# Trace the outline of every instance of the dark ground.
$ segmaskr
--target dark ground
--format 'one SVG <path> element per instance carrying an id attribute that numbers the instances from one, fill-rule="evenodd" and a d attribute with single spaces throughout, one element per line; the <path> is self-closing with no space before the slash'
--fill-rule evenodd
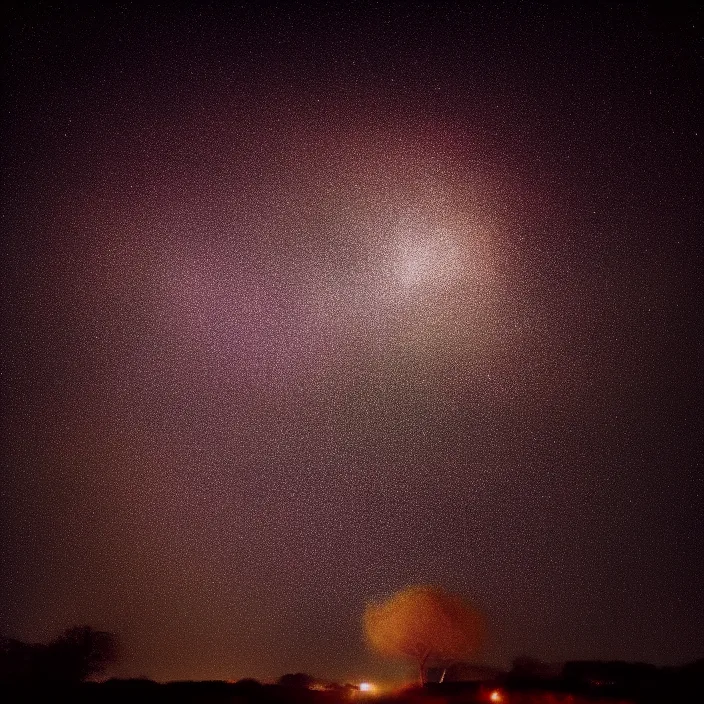
<path id="1" fill-rule="evenodd" d="M 3 702 L 34 702 L 65 701 L 80 704 L 128 702 L 132 704 L 226 704 L 343 704 L 349 702 L 360 704 L 473 704 L 496 702 L 503 704 L 592 704 L 599 702 L 615 704 L 664 704 L 701 701 L 704 694 L 704 681 L 692 677 L 674 676 L 668 681 L 651 681 L 625 687 L 559 681 L 549 682 L 505 682 L 428 684 L 424 688 L 412 687 L 382 696 L 365 695 L 352 686 L 341 686 L 322 691 L 260 684 L 252 679 L 233 683 L 219 681 L 158 683 L 148 680 L 111 680 L 101 683 L 84 683 L 68 685 L 4 686 L 1 693 Z"/>

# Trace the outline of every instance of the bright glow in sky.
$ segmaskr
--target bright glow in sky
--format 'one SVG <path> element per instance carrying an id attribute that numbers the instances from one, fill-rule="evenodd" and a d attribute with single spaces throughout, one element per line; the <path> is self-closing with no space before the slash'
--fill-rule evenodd
<path id="1" fill-rule="evenodd" d="M 701 483 L 700 314 L 701 145 L 696 44 L 686 11 L 661 22 L 648 3 L 594 3 L 577 13 L 570 3 L 484 3 L 91 3 L 14 3 L 8 21 L 3 112 L 1 421 L 3 444 L 0 633 L 38 643 L 79 622 L 118 632 L 124 643 L 120 676 L 262 678 L 303 671 L 326 679 L 396 681 L 407 674 L 364 650 L 360 618 L 367 601 L 413 583 L 435 582 L 471 597 L 486 613 L 491 638 L 480 658 L 501 666 L 523 653 L 550 661 L 595 657 L 680 664 L 701 656 Z"/>

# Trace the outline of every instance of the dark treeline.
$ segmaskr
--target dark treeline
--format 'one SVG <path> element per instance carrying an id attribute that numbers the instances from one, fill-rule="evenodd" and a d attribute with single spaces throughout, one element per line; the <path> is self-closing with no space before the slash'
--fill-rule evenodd
<path id="1" fill-rule="evenodd" d="M 25 702 L 69 701 L 78 704 L 116 704 L 123 701 L 132 704 L 339 704 L 344 702 L 372 704 L 475 704 L 495 702 L 507 704 L 661 704 L 690 703 L 704 701 L 704 663 L 700 661 L 681 668 L 659 668 L 649 665 L 612 662 L 568 662 L 559 677 L 548 679 L 517 678 L 509 674 L 494 681 L 429 683 L 422 687 L 414 687 L 377 697 L 367 696 L 353 685 L 327 685 L 325 689 L 281 684 L 263 684 L 251 679 L 229 682 L 219 681 L 158 683 L 145 679 L 125 680 L 113 679 L 102 682 L 5 682 L 0 691 L 2 701 Z"/>
<path id="2" fill-rule="evenodd" d="M 704 702 L 704 659 L 679 667 L 663 667 L 642 663 L 591 661 L 574 661 L 556 666 L 526 657 L 516 658 L 509 673 L 460 663 L 434 669 L 445 679 L 383 696 L 372 696 L 349 684 L 324 683 L 305 673 L 286 674 L 273 685 L 262 684 L 255 680 L 157 683 L 147 679 L 88 681 L 99 677 L 118 657 L 117 639 L 113 634 L 84 626 L 75 626 L 47 644 L 29 644 L 9 639 L 0 640 L 0 700 L 11 702 L 68 701 L 85 704 L 121 702 L 159 704 L 334 704 L 353 701 L 380 704 L 471 704 L 482 702 L 499 702 L 503 704 L 540 704 L 606 702 L 625 704 L 668 704 L 678 702 Z"/>
<path id="3" fill-rule="evenodd" d="M 30 644 L 12 639 L 1 639 L 0 644 L 0 681 L 5 684 L 79 682 L 103 672 L 117 657 L 117 639 L 113 633 L 96 630 L 88 626 L 76 626 L 66 630 L 49 644 Z"/>
<path id="4" fill-rule="evenodd" d="M 494 701 L 503 704 L 691 704 L 704 700 L 704 689 L 701 678 L 688 679 L 688 668 L 678 668 L 679 679 L 674 669 L 666 675 L 666 682 L 660 683 L 652 679 L 630 684 L 634 691 L 623 685 L 604 687 L 580 675 L 570 682 L 561 678 L 555 681 L 527 682 L 508 681 L 431 683 L 421 687 L 417 686 L 382 696 L 370 696 L 351 686 L 333 686 L 325 690 L 289 687 L 278 684 L 261 684 L 251 679 L 233 683 L 221 681 L 159 683 L 144 679 L 130 680 L 109 680 L 102 682 L 4 684 L 0 693 L 2 701 L 24 703 L 64 701 L 80 704 L 116 704 L 121 701 L 130 704 L 339 704 L 343 703 L 366 704 L 489 704 Z M 610 672 L 618 665 L 628 667 L 625 663 L 571 663 L 574 667 L 604 668 Z"/>
<path id="5" fill-rule="evenodd" d="M 571 661 L 564 664 L 557 672 L 550 665 L 526 658 L 515 659 L 513 669 L 502 679 L 505 686 L 509 691 L 547 691 L 615 698 L 637 702 L 685 702 L 704 701 L 704 659 L 678 667 L 658 667 L 652 664 L 617 661 Z"/>

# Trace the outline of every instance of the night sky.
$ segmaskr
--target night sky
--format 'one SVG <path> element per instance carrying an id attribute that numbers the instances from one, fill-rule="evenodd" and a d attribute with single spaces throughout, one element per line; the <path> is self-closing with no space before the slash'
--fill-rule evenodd
<path id="1" fill-rule="evenodd" d="M 366 651 L 361 624 L 364 604 L 410 584 L 435 583 L 469 597 L 485 615 L 488 638 L 476 661 L 503 666 L 522 653 L 550 661 L 595 658 L 682 664 L 704 655 L 704 505 L 701 397 L 701 15 L 692 2 L 669 14 L 648 3 L 564 7 L 527 3 L 335 3 L 315 5 L 201 3 L 141 7 L 141 3 L 17 3 L 4 29 L 2 121 L 2 549 L 0 633 L 39 642 L 78 622 L 117 632 L 122 642 L 121 676 L 272 679 L 292 670 L 343 680 L 400 678 L 405 670 Z"/>

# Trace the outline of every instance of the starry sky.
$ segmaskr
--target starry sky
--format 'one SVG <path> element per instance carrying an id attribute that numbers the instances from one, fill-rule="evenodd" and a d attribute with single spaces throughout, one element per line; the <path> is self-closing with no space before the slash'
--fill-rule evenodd
<path id="1" fill-rule="evenodd" d="M 704 656 L 704 489 L 702 481 L 701 360 L 701 13 L 692 2 L 663 11 L 655 3 L 552 6 L 536 3 L 123 3 L 41 3 L 15 3 L 5 24 L 2 112 L 2 435 L 0 633 L 39 642 L 78 622 L 117 632 L 122 642 L 121 676 L 272 679 L 291 670 L 344 680 L 403 678 L 404 667 L 383 662 L 364 647 L 361 622 L 364 604 L 410 584 L 433 582 L 469 597 L 485 615 L 488 637 L 476 660 L 500 667 L 522 653 L 550 661 L 598 657 L 680 664 Z"/>

